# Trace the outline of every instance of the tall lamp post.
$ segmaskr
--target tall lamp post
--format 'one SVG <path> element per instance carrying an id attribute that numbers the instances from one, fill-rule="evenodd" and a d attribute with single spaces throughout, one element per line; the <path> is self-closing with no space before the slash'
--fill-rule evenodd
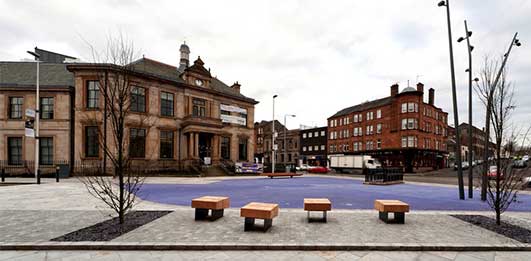
<path id="1" fill-rule="evenodd" d="M 296 117 L 296 115 L 292 114 L 288 114 L 284 115 L 284 128 L 285 126 L 284 133 L 283 150 L 286 155 L 287 155 L 286 137 L 287 135 L 287 117 Z"/>
<path id="2" fill-rule="evenodd" d="M 468 30 L 467 21 L 464 21 L 466 36 L 458 38 L 457 42 L 461 42 L 466 39 L 467 41 L 468 58 L 469 64 L 468 69 L 465 71 L 468 72 L 469 80 L 468 78 L 469 90 L 469 109 L 468 107 L 469 112 L 468 141 L 468 149 L 469 153 L 468 162 L 469 166 L 468 177 L 468 197 L 473 199 L 473 159 L 474 151 L 472 141 L 473 122 L 472 121 L 472 52 L 475 46 L 470 45 L 470 38 L 473 32 Z M 479 79 L 475 77 L 474 81 L 479 81 Z"/>
<path id="3" fill-rule="evenodd" d="M 461 161 L 461 157 L 460 136 L 458 114 L 457 99 L 455 79 L 455 75 L 453 55 L 453 50 L 451 28 L 450 11 L 449 4 L 449 0 L 443 0 L 438 3 L 438 7 L 446 6 L 447 16 L 448 35 L 449 41 L 450 65 L 451 73 L 452 93 L 453 103 L 454 119 L 456 138 L 456 146 L 455 151 L 458 170 L 459 199 L 463 200 L 465 199 L 464 191 L 463 176 Z"/>
<path id="4" fill-rule="evenodd" d="M 275 94 L 273 97 L 273 105 L 272 130 L 272 172 L 274 175 L 275 171 L 275 157 L 276 157 L 275 153 L 276 149 L 275 144 L 275 138 L 276 134 L 275 129 L 275 98 L 277 98 L 279 96 Z"/>
<path id="5" fill-rule="evenodd" d="M 40 89 L 39 82 L 40 59 L 40 55 L 36 53 L 31 51 L 26 52 L 35 57 L 36 65 L 36 97 L 35 120 L 35 152 L 34 169 L 35 177 L 37 180 L 37 184 L 40 184 L 39 161 L 39 131 L 40 109 Z"/>
<path id="6" fill-rule="evenodd" d="M 509 46 L 507 53 L 504 54 L 504 58 L 500 68 L 492 85 L 490 86 L 489 91 L 490 92 L 487 98 L 487 110 L 485 124 L 485 138 L 484 153 L 483 157 L 485 169 L 482 174 L 481 200 L 484 201 L 487 199 L 487 184 L 488 180 L 486 174 L 488 166 L 488 156 L 490 149 L 490 113 L 492 108 L 492 104 L 493 94 L 498 83 L 500 77 L 503 71 L 508 58 L 513 46 L 521 46 L 520 42 L 517 38 L 518 33 L 516 32 Z"/>

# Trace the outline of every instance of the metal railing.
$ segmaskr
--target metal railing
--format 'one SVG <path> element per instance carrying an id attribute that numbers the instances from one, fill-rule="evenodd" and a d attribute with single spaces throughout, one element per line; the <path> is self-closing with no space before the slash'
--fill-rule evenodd
<path id="1" fill-rule="evenodd" d="M 400 168 L 380 168 L 376 169 L 366 169 L 365 172 L 365 182 L 369 183 L 376 182 L 380 182 L 385 183 L 390 182 L 403 181 L 403 170 Z"/>

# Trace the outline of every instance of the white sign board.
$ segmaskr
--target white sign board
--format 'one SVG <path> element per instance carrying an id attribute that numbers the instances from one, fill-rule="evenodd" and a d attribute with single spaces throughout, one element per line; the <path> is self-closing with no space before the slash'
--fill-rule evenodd
<path id="1" fill-rule="evenodd" d="M 211 157 L 204 157 L 204 164 L 207 165 L 211 165 Z"/>
<path id="2" fill-rule="evenodd" d="M 223 123 L 229 123 L 241 125 L 246 125 L 246 118 L 241 117 L 233 115 L 227 115 L 221 114 L 220 119 L 221 119 Z"/>
<path id="3" fill-rule="evenodd" d="M 274 151 L 278 150 L 278 145 L 276 144 L 273 145 L 273 149 Z"/>
<path id="4" fill-rule="evenodd" d="M 25 115 L 28 117 L 32 117 L 35 118 L 35 110 L 31 109 L 26 109 L 25 111 Z"/>
<path id="5" fill-rule="evenodd" d="M 234 112 L 245 114 L 247 114 L 247 110 L 245 108 L 241 108 L 236 106 L 227 105 L 223 104 L 220 104 L 220 109 L 225 111 Z"/>
<path id="6" fill-rule="evenodd" d="M 29 128 L 25 128 L 25 136 L 28 137 L 35 137 L 35 133 L 34 129 Z"/>

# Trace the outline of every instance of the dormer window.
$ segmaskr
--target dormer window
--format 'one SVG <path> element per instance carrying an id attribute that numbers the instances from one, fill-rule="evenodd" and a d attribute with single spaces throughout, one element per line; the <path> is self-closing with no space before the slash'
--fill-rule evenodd
<path id="1" fill-rule="evenodd" d="M 201 79 L 196 79 L 195 82 L 196 85 L 199 86 L 203 86 L 204 83 L 203 82 Z"/>

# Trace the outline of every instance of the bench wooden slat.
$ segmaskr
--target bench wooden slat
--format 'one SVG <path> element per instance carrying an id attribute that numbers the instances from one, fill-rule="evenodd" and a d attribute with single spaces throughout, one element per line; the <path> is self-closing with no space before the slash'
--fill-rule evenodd
<path id="1" fill-rule="evenodd" d="M 243 217 L 263 219 L 271 219 L 279 215 L 278 214 L 279 209 L 278 204 L 264 203 L 252 202 L 241 208 L 240 216 Z"/>
<path id="2" fill-rule="evenodd" d="M 228 208 L 230 207 L 230 201 L 229 197 L 209 196 L 202 196 L 204 197 L 197 198 L 192 200 L 191 207 L 194 208 L 212 209 L 216 210 Z"/>
<path id="3" fill-rule="evenodd" d="M 374 207 L 377 210 L 381 212 L 409 212 L 409 206 L 407 203 L 397 200 L 375 200 Z"/>
<path id="4" fill-rule="evenodd" d="M 304 201 L 304 210 L 307 211 L 330 211 L 331 209 L 331 203 L 329 199 L 325 198 L 305 198 Z"/>

